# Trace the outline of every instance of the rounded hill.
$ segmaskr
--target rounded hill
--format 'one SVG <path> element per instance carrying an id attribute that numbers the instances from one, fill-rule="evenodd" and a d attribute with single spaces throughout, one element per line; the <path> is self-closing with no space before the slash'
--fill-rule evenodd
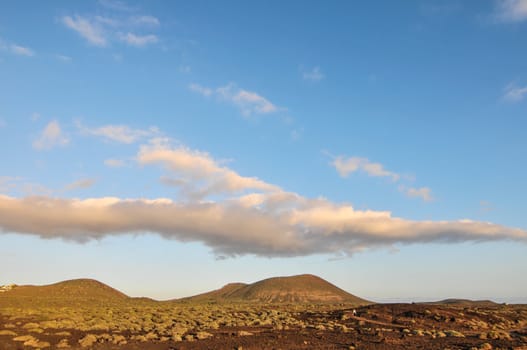
<path id="1" fill-rule="evenodd" d="M 101 282 L 91 279 L 75 279 L 48 285 L 38 286 L 30 285 L 18 286 L 0 296 L 14 298 L 18 297 L 33 298 L 40 300 L 50 299 L 67 301 L 68 300 L 83 300 L 88 301 L 92 300 L 107 301 L 116 301 L 129 299 L 125 294 Z"/>
<path id="2" fill-rule="evenodd" d="M 273 303 L 341 303 L 345 302 L 354 303 L 367 303 L 369 302 L 345 291 L 317 276 L 307 274 L 294 276 L 269 278 L 250 284 L 237 283 L 233 284 L 229 284 L 218 290 L 184 299 L 191 301 L 201 301 L 205 300 L 228 301 L 266 302 Z"/>

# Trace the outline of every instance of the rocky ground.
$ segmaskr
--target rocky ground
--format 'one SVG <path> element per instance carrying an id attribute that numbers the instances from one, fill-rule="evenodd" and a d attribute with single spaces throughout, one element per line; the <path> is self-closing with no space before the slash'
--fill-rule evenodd
<path id="1" fill-rule="evenodd" d="M 527 349 L 527 306 L 513 305 L 376 304 L 357 308 L 354 315 L 352 305 L 284 305 L 151 303 L 144 301 L 132 303 L 97 305 L 33 305 L 29 302 L 0 305 L 0 350 L 31 349 L 82 349 L 121 350 L 248 349 L 484 349 Z"/>

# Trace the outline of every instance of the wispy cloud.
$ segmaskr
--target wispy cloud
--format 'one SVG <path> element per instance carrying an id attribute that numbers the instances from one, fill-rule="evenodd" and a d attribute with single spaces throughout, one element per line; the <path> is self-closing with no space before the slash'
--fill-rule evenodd
<path id="1" fill-rule="evenodd" d="M 41 114 L 37 112 L 33 112 L 30 117 L 30 120 L 33 122 L 37 121 L 41 118 Z"/>
<path id="2" fill-rule="evenodd" d="M 99 0 L 99 3 L 103 6 L 109 9 L 117 11 L 128 12 L 132 12 L 137 10 L 137 8 L 135 7 L 130 6 L 130 5 L 123 1 L 115 0 Z"/>
<path id="3" fill-rule="evenodd" d="M 90 178 L 86 178 L 84 179 L 80 179 L 71 183 L 67 184 L 64 188 L 66 191 L 70 191 L 80 189 L 86 189 L 92 187 L 97 181 L 96 179 Z"/>
<path id="4" fill-rule="evenodd" d="M 106 159 L 104 162 L 105 165 L 109 167 L 115 168 L 122 167 L 126 165 L 126 163 L 124 160 L 120 159 Z"/>
<path id="5" fill-rule="evenodd" d="M 159 37 L 151 33 L 140 34 L 136 32 L 146 29 L 150 30 L 160 26 L 160 22 L 158 18 L 148 15 L 144 15 L 130 16 L 125 18 L 119 17 L 101 16 L 76 15 L 72 16 L 64 16 L 61 20 L 64 25 L 77 33 L 91 44 L 100 47 L 106 47 L 112 42 L 121 42 L 134 47 L 142 47 L 159 42 Z"/>
<path id="6" fill-rule="evenodd" d="M 54 120 L 47 124 L 40 134 L 33 142 L 33 148 L 37 150 L 47 150 L 51 149 L 56 146 L 63 146 L 69 144 L 69 137 L 65 136 L 62 130 L 58 121 Z"/>
<path id="7" fill-rule="evenodd" d="M 76 32 L 90 43 L 96 46 L 102 47 L 106 46 L 108 42 L 107 35 L 104 30 L 100 21 L 93 20 L 83 16 L 75 15 L 74 17 L 66 16 L 62 17 L 62 21 L 64 25 Z"/>
<path id="8" fill-rule="evenodd" d="M 10 191 L 16 187 L 17 185 L 17 181 L 21 179 L 20 178 L 8 176 L 0 176 L 0 192 L 5 193 Z"/>
<path id="9" fill-rule="evenodd" d="M 358 157 L 349 157 L 339 156 L 334 158 L 331 164 L 333 165 L 341 177 L 348 177 L 352 173 L 359 171 L 366 173 L 370 176 L 379 177 L 386 177 L 390 178 L 394 181 L 398 181 L 400 179 L 400 175 L 396 173 L 386 170 L 382 164 L 373 162 L 366 158 Z"/>
<path id="10" fill-rule="evenodd" d="M 129 32 L 125 34 L 123 33 L 119 34 L 119 36 L 120 40 L 126 43 L 131 46 L 140 47 L 144 47 L 150 44 L 153 44 L 158 42 L 159 40 L 157 36 L 152 34 L 146 35 L 137 35 Z"/>
<path id="11" fill-rule="evenodd" d="M 212 194 L 238 193 L 249 190 L 264 191 L 280 191 L 278 187 L 266 183 L 256 178 L 241 176 L 216 161 L 207 153 L 192 150 L 184 146 L 173 146 L 171 140 L 165 138 L 153 138 L 148 145 L 142 145 L 136 160 L 142 165 L 153 164 L 157 164 L 161 165 L 175 175 L 178 180 L 177 184 L 181 187 L 183 194 L 193 198 L 203 198 Z M 169 183 L 173 185 L 175 181 L 164 181 L 165 184 Z"/>
<path id="12" fill-rule="evenodd" d="M 212 95 L 215 91 L 213 89 L 206 87 L 200 85 L 195 83 L 193 83 L 189 85 L 189 89 L 194 92 L 198 93 L 206 97 L 208 97 Z"/>
<path id="13" fill-rule="evenodd" d="M 503 97 L 504 100 L 513 103 L 522 101 L 527 95 L 527 86 L 519 87 L 517 85 L 511 83 L 511 84 L 507 85 Z"/>
<path id="14" fill-rule="evenodd" d="M 486 213 L 490 212 L 494 210 L 494 207 L 491 202 L 490 202 L 486 200 L 481 200 L 479 204 L 480 206 L 480 212 L 485 213 Z"/>
<path id="15" fill-rule="evenodd" d="M 18 45 L 13 44 L 11 45 L 10 46 L 11 52 L 18 55 L 26 56 L 30 57 L 35 55 L 34 51 L 32 49 Z"/>
<path id="16" fill-rule="evenodd" d="M 72 60 L 73 59 L 69 56 L 60 54 L 58 54 L 54 56 L 58 59 L 58 60 L 66 63 L 70 63 Z"/>
<path id="17" fill-rule="evenodd" d="M 192 91 L 207 97 L 211 96 L 215 96 L 222 100 L 227 101 L 238 107 L 241 113 L 246 117 L 256 114 L 268 114 L 277 112 L 286 109 L 277 106 L 264 97 L 255 92 L 239 88 L 235 84 L 231 83 L 214 89 L 193 83 L 189 85 L 189 89 Z"/>
<path id="18" fill-rule="evenodd" d="M 160 23 L 159 19 L 153 16 L 149 15 L 143 15 L 139 16 L 134 16 L 129 19 L 130 22 L 136 25 L 154 26 L 155 27 L 160 25 Z"/>
<path id="19" fill-rule="evenodd" d="M 160 180 L 172 186 L 188 186 L 202 190 L 204 197 L 186 197 L 179 200 L 160 198 L 153 199 L 106 197 L 80 199 L 60 198 L 43 195 L 18 198 L 0 194 L 0 231 L 37 235 L 44 238 L 60 238 L 82 242 L 112 235 L 149 232 L 184 242 L 200 242 L 212 248 L 216 254 L 231 256 L 248 254 L 286 257 L 319 254 L 351 255 L 357 252 L 379 248 L 390 248 L 397 244 L 476 242 L 510 240 L 527 243 L 527 231 L 491 223 L 467 220 L 445 221 L 417 221 L 395 217 L 389 211 L 358 210 L 349 204 L 336 203 L 323 199 L 310 199 L 254 177 L 242 176 L 205 152 L 192 149 L 180 144 L 175 145 L 167 139 L 155 139 L 139 147 L 137 161 L 143 165 L 160 165 L 171 175 Z M 218 191 L 223 191 L 223 196 L 218 196 Z"/>
<path id="20" fill-rule="evenodd" d="M 383 177 L 391 179 L 395 183 L 400 183 L 406 181 L 414 181 L 415 179 L 406 175 L 404 176 L 392 171 L 387 170 L 381 163 L 373 162 L 367 158 L 359 157 L 351 157 L 339 156 L 335 157 L 328 154 L 332 159 L 331 164 L 337 171 L 340 176 L 344 178 L 348 177 L 352 173 L 360 172 L 372 177 Z M 399 191 L 411 198 L 419 198 L 426 202 L 434 201 L 431 188 L 423 187 L 418 188 L 410 186 L 401 183 L 398 187 Z"/>
<path id="21" fill-rule="evenodd" d="M 527 19 L 527 0 L 495 0 L 496 10 L 495 15 L 497 19 L 501 21 L 512 22 L 517 22 L 522 21 Z"/>
<path id="22" fill-rule="evenodd" d="M 399 190 L 409 197 L 415 198 L 419 198 L 426 202 L 429 202 L 434 200 L 431 189 L 427 187 L 414 188 L 412 187 L 401 186 L 400 185 Z"/>
<path id="23" fill-rule="evenodd" d="M 4 39 L 0 38 L 0 50 L 9 52 L 10 53 L 16 55 L 30 57 L 35 56 L 35 52 L 31 48 L 17 44 L 8 42 L 3 40 Z"/>
<path id="24" fill-rule="evenodd" d="M 84 134 L 100 137 L 108 141 L 112 141 L 127 144 L 131 144 L 144 139 L 160 135 L 160 130 L 156 127 L 152 126 L 147 129 L 134 129 L 126 125 L 106 125 L 94 128 L 90 128 L 83 125 L 80 121 L 76 121 L 75 123 L 80 132 Z"/>
<path id="25" fill-rule="evenodd" d="M 179 68 L 179 72 L 184 73 L 191 73 L 192 69 L 191 70 L 191 66 L 187 65 L 180 65 Z"/>
<path id="26" fill-rule="evenodd" d="M 309 70 L 303 70 L 302 72 L 302 76 L 304 80 L 312 81 L 317 82 L 324 79 L 325 77 L 320 68 L 321 67 L 316 66 Z"/>

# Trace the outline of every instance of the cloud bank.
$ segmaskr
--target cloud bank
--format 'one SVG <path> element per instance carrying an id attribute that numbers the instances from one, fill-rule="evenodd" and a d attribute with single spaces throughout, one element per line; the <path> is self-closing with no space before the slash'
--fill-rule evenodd
<path id="1" fill-rule="evenodd" d="M 248 254 L 271 257 L 280 256 L 284 257 L 317 254 L 341 254 L 348 255 L 371 248 L 390 246 L 394 244 L 440 242 L 444 243 L 493 241 L 507 239 L 527 242 L 527 231 L 488 223 L 465 220 L 455 221 L 414 221 L 393 217 L 389 212 L 359 211 L 348 205 L 334 204 L 324 200 L 310 200 L 290 194 L 280 193 L 275 195 L 257 197 L 252 201 L 246 201 L 247 197 L 219 202 L 175 202 L 169 199 L 122 199 L 118 198 L 60 199 L 42 196 L 21 198 L 0 196 L 0 227 L 2 231 L 34 234 L 44 238 L 60 238 L 82 242 L 111 235 L 134 233 L 157 233 L 166 238 L 186 242 L 201 242 L 212 248 L 215 253 L 232 256 Z"/>
<path id="2" fill-rule="evenodd" d="M 156 138 L 140 146 L 135 162 L 142 166 L 159 166 L 171 176 L 162 178 L 163 183 L 182 189 L 178 199 L 160 198 L 151 199 L 106 197 L 80 199 L 76 198 L 55 198 L 48 195 L 15 197 L 0 194 L 0 231 L 35 235 L 45 238 L 59 238 L 81 242 L 113 235 L 155 233 L 167 238 L 184 242 L 200 242 L 211 248 L 217 255 L 232 256 L 251 254 L 268 257 L 288 257 L 321 254 L 350 255 L 365 250 L 402 244 L 438 242 L 445 243 L 511 240 L 527 243 L 527 231 L 491 223 L 466 220 L 448 221 L 417 221 L 396 217 L 387 211 L 357 210 L 347 203 L 334 203 L 328 200 L 307 198 L 256 178 L 241 175 L 206 153 L 186 147 L 163 138 Z"/>

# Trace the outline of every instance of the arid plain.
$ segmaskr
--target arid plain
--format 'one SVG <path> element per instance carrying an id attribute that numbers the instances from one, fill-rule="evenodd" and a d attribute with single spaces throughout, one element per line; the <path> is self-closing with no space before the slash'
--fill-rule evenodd
<path id="1" fill-rule="evenodd" d="M 273 278 L 251 284 L 233 283 L 211 292 L 187 298 L 165 301 L 157 301 L 146 298 L 132 298 L 98 281 L 86 279 L 72 280 L 44 286 L 4 286 L 0 295 L 0 350 L 33 349 L 131 349 L 171 350 L 182 349 L 443 349 L 527 349 L 527 306 L 498 304 L 488 301 L 473 301 L 453 299 L 434 303 L 402 304 L 376 304 L 357 297 L 312 274 Z"/>

